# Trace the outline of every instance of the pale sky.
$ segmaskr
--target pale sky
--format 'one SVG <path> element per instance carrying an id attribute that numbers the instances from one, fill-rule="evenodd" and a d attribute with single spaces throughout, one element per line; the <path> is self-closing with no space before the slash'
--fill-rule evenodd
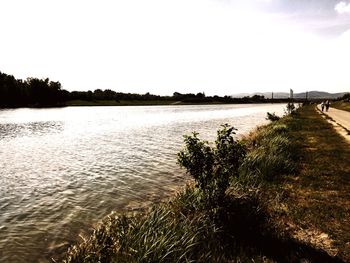
<path id="1" fill-rule="evenodd" d="M 316 90 L 332 92 L 350 91 L 350 1 L 324 0 L 105 0 L 0 0 L 0 71 L 24 79 L 28 77 L 48 78 L 62 83 L 64 90 L 82 90 L 109 89 L 124 92 L 170 95 L 174 92 L 189 93 L 204 92 L 208 95 L 227 95 L 244 92 L 287 91 L 291 88 L 296 92 Z"/>

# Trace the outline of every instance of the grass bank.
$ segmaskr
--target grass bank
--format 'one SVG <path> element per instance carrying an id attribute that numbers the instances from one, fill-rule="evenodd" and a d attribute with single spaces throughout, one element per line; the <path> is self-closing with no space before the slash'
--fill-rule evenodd
<path id="1" fill-rule="evenodd" d="M 331 105 L 331 107 L 332 107 L 342 110 L 350 111 L 350 102 L 344 101 L 335 101 L 337 102 L 333 102 Z"/>
<path id="2" fill-rule="evenodd" d="M 299 149 L 299 171 L 295 176 L 286 178 L 282 185 L 285 197 L 280 205 L 281 205 L 286 222 L 291 228 L 294 235 L 301 241 L 310 243 L 314 246 L 324 250 L 333 255 L 337 255 L 345 261 L 350 263 L 350 149 L 349 145 L 340 135 L 336 133 L 332 125 L 328 123 L 318 114 L 313 106 L 304 107 L 302 111 L 292 119 L 287 121 L 292 128 L 289 136 L 293 142 Z"/>
<path id="3" fill-rule="evenodd" d="M 119 213 L 111 214 L 94 230 L 93 234 L 71 248 L 65 255 L 64 262 L 343 262 L 350 261 L 348 252 L 349 238 L 350 185 L 348 176 L 350 169 L 348 162 L 350 155 L 349 147 L 319 115 L 312 106 L 306 106 L 295 113 L 269 125 L 258 129 L 242 140 L 237 142 L 231 135 L 233 131 L 226 126 L 218 131 L 218 138 L 214 145 L 198 139 L 197 135 L 187 136 L 185 142 L 185 148 L 179 156 L 179 162 L 195 179 L 170 200 L 160 204 L 156 204 L 150 209 L 130 215 Z"/>

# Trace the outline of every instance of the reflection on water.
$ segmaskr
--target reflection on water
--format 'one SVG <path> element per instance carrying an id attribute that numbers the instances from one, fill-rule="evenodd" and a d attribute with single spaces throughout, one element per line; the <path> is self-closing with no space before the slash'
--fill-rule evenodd
<path id="1" fill-rule="evenodd" d="M 0 262 L 29 262 L 48 261 L 50 257 L 66 249 L 69 244 L 75 240 L 81 231 L 89 231 L 91 226 L 113 210 L 131 209 L 138 203 L 148 203 L 171 194 L 175 187 L 183 184 L 184 174 L 176 165 L 176 154 L 182 146 L 182 136 L 195 130 L 200 133 L 200 137 L 209 140 L 215 139 L 216 131 L 220 124 L 227 123 L 234 125 L 242 135 L 257 125 L 265 123 L 266 111 L 282 114 L 284 105 L 230 105 L 135 107 L 73 107 L 50 109 L 0 110 Z"/>

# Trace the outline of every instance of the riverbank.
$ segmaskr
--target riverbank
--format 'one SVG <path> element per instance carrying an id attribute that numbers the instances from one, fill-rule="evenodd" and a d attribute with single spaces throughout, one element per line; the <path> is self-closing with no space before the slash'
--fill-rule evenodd
<path id="1" fill-rule="evenodd" d="M 250 104 L 270 104 L 287 103 L 287 100 L 283 99 L 269 100 L 269 99 L 261 101 L 249 100 L 250 99 L 245 100 L 237 99 L 237 102 L 228 101 L 190 101 L 166 100 L 70 100 L 63 103 L 57 104 L 41 104 L 43 105 L 35 104 L 30 104 L 19 106 L 4 107 L 0 107 L 0 109 L 7 109 L 30 108 L 38 108 L 42 109 L 49 108 L 56 108 L 76 106 L 153 106 L 185 105 L 225 105 Z"/>
<path id="2" fill-rule="evenodd" d="M 314 106 L 308 106 L 301 109 L 296 113 L 255 131 L 242 141 L 247 149 L 246 157 L 239 170 L 239 176 L 232 178 L 229 190 L 220 206 L 206 206 L 201 199 L 199 189 L 190 184 L 169 201 L 155 206 L 148 211 L 130 215 L 110 214 L 90 237 L 70 249 L 65 258 L 66 262 L 108 262 L 114 260 L 118 262 L 170 262 L 192 260 L 199 262 L 252 262 L 293 262 L 304 259 L 314 262 L 345 262 L 350 260 L 348 252 L 350 223 L 343 218 L 349 218 L 349 195 L 350 185 L 347 176 L 350 171 L 348 160 L 350 156 L 349 148 L 328 123 L 315 111 Z"/>

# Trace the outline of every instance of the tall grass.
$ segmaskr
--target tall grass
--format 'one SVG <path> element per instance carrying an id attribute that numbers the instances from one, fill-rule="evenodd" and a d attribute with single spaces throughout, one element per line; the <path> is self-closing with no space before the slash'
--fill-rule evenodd
<path id="1" fill-rule="evenodd" d="M 277 121 L 263 128 L 258 129 L 252 133 L 245 140 L 247 147 L 250 148 L 240 168 L 241 177 L 247 177 L 259 178 L 262 180 L 271 181 L 282 175 L 289 174 L 293 174 L 296 170 L 296 145 L 294 145 L 290 139 L 288 134 L 290 127 L 283 123 L 283 118 L 281 121 Z"/>
<path id="2" fill-rule="evenodd" d="M 188 216 L 177 212 L 168 205 L 159 205 L 154 207 L 144 215 L 133 216 L 129 217 L 125 216 L 110 215 L 94 232 L 91 237 L 80 244 L 72 247 L 68 253 L 64 262 L 174 262 L 207 262 L 215 256 L 215 250 L 217 250 L 217 244 L 216 240 L 219 230 L 204 213 L 196 215 Z"/>
<path id="3" fill-rule="evenodd" d="M 112 213 L 97 227 L 89 238 L 70 248 L 63 262 L 69 263 L 84 262 L 119 262 L 123 263 L 144 262 L 270 262 L 253 246 L 241 247 L 240 241 L 254 240 L 252 235 L 267 229 L 267 218 L 257 198 L 253 198 L 251 194 L 235 191 L 235 193 L 226 197 L 223 205 L 215 217 L 202 202 L 198 189 L 193 184 L 189 184 L 168 202 L 156 205 L 143 213 L 129 216 Z"/>

